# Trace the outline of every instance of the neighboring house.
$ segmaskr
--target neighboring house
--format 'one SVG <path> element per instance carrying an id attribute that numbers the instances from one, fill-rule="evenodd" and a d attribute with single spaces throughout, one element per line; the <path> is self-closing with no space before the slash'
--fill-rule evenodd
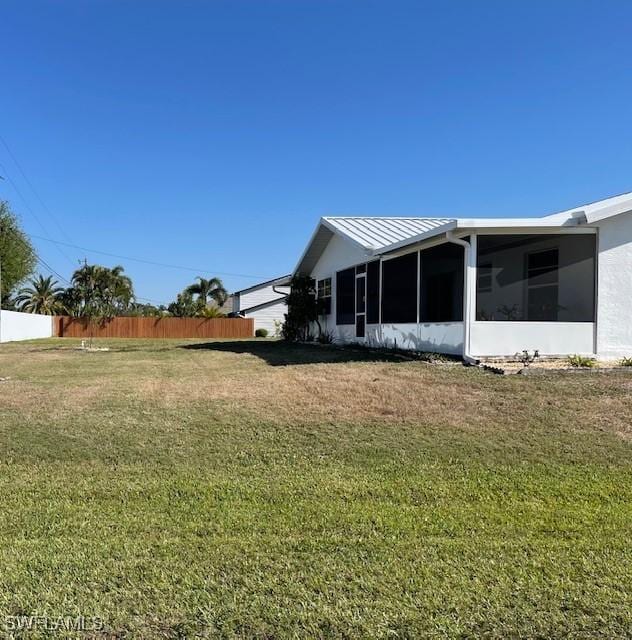
<path id="1" fill-rule="evenodd" d="M 318 293 L 330 311 L 322 320 L 335 339 L 462 355 L 467 359 L 485 356 L 509 356 L 526 349 L 538 349 L 542 355 L 594 354 L 605 359 L 632 355 L 632 192 L 545 217 L 501 219 L 322 217 L 294 272 L 311 275 L 317 282 Z"/>
<path id="2" fill-rule="evenodd" d="M 254 329 L 266 329 L 272 337 L 276 332 L 278 323 L 282 323 L 287 309 L 285 299 L 290 291 L 290 275 L 276 278 L 233 293 L 233 313 L 254 319 Z"/>
<path id="3" fill-rule="evenodd" d="M 233 296 L 231 293 L 226 299 L 223 305 L 217 308 L 222 313 L 228 315 L 232 313 L 234 309 L 234 301 Z"/>

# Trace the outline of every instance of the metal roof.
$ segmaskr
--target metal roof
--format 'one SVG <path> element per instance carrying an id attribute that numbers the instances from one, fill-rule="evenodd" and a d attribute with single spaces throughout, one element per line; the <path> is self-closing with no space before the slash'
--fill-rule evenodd
<path id="1" fill-rule="evenodd" d="M 411 240 L 455 222 L 453 219 L 441 218 L 382 217 L 324 217 L 322 220 L 336 231 L 344 235 L 365 249 L 373 251 L 377 251 L 401 242 Z"/>
<path id="2" fill-rule="evenodd" d="M 366 252 L 367 257 L 383 254 L 433 237 L 454 229 L 515 228 L 550 228 L 590 224 L 605 218 L 632 211 L 632 192 L 630 192 L 557 213 L 540 217 L 518 218 L 437 218 L 415 217 L 351 217 L 341 216 L 321 218 L 318 225 L 297 265 L 295 272 L 310 273 L 318 261 L 333 234 L 344 237 Z"/>

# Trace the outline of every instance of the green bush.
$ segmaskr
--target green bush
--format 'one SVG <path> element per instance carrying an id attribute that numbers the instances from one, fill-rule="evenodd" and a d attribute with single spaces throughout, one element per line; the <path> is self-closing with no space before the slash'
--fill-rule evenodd
<path id="1" fill-rule="evenodd" d="M 620 362 L 620 366 L 627 367 L 632 367 L 632 357 L 624 357 Z"/>
<path id="2" fill-rule="evenodd" d="M 321 344 L 334 344 L 335 341 L 333 332 L 329 331 L 324 331 L 317 337 L 317 342 Z"/>
<path id="3" fill-rule="evenodd" d="M 580 368 L 591 368 L 595 367 L 597 363 L 595 359 L 591 357 L 574 354 L 576 355 L 569 356 L 567 360 L 569 364 L 573 367 Z"/>
<path id="4" fill-rule="evenodd" d="M 255 330 L 255 337 L 267 338 L 268 334 L 268 330 L 264 328 L 260 328 Z"/>

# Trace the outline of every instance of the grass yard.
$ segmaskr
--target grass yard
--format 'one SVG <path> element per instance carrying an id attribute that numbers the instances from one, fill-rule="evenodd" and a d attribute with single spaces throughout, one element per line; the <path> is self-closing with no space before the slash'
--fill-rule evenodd
<path id="1" fill-rule="evenodd" d="M 0 346 L 0 404 L 0 626 L 12 615 L 100 616 L 107 630 L 80 637 L 139 638 L 615 638 L 632 637 L 632 376 L 626 373 L 500 377 L 465 367 L 383 360 L 358 352 L 268 342 L 100 341 L 110 352 L 75 351 L 76 340 L 52 340 Z M 48 637 L 43 629 L 23 637 Z"/>

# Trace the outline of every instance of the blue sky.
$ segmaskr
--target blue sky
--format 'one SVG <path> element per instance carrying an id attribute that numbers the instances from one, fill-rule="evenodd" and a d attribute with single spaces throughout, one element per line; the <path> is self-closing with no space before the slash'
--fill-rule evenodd
<path id="1" fill-rule="evenodd" d="M 7 0 L 0 10 L 1 89 L 0 112 L 0 158 L 0 197 L 9 200 L 29 233 L 100 251 L 192 268 L 192 272 L 122 260 L 35 238 L 42 259 L 67 278 L 79 259 L 124 266 L 134 279 L 139 296 L 166 303 L 197 275 L 236 274 L 222 276 L 231 290 L 292 270 L 320 215 L 377 215 L 482 216 L 541 215 L 632 189 L 632 3 L 628 1 L 437 2 L 316 0 L 180 1 L 52 0 L 48 2 Z"/>

